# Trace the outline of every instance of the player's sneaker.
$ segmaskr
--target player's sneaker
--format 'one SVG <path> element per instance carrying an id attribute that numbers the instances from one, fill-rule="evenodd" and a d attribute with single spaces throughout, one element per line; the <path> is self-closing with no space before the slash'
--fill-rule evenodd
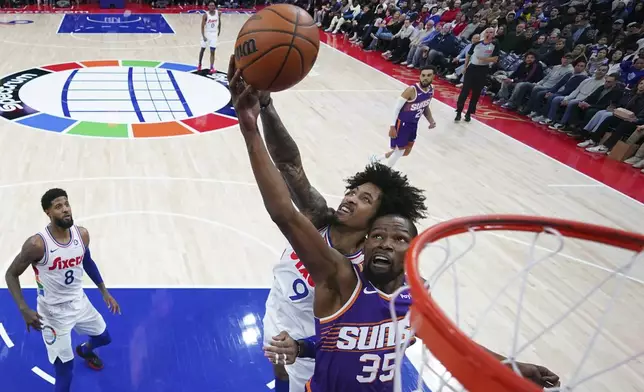
<path id="1" fill-rule="evenodd" d="M 85 360 L 87 366 L 94 370 L 103 370 L 104 365 L 101 359 L 92 351 L 85 348 L 85 343 L 77 346 L 76 351 L 77 355 Z"/>
<path id="2" fill-rule="evenodd" d="M 374 164 L 380 162 L 378 155 L 374 154 L 372 154 L 369 158 L 369 163 Z"/>
<path id="3" fill-rule="evenodd" d="M 199 73 L 202 69 L 202 65 L 200 63 L 197 68 L 197 70 Z"/>
<path id="4" fill-rule="evenodd" d="M 215 68 L 213 67 L 211 67 L 209 71 L 209 74 L 215 74 L 216 72 Z"/>

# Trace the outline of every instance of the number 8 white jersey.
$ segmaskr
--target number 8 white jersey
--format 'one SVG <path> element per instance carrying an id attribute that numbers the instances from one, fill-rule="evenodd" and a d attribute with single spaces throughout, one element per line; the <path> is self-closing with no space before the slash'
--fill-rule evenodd
<path id="1" fill-rule="evenodd" d="M 48 227 L 38 233 L 45 245 L 44 255 L 42 259 L 33 265 L 38 292 L 38 301 L 47 305 L 55 305 L 72 301 L 83 296 L 82 281 L 84 273 L 82 265 L 85 249 L 78 227 L 74 225 L 70 229 L 70 241 L 66 244 L 58 243 L 53 237 Z"/>

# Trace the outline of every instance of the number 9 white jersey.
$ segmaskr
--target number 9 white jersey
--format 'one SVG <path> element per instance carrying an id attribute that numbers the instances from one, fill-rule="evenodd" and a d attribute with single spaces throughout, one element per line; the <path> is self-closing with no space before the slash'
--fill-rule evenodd
<path id="1" fill-rule="evenodd" d="M 84 272 L 82 265 L 85 249 L 78 227 L 74 225 L 70 229 L 70 241 L 66 244 L 60 244 L 55 240 L 47 227 L 37 234 L 43 239 L 45 247 L 43 258 L 33 265 L 37 285 L 39 302 L 48 305 L 55 305 L 72 301 L 83 296 L 82 283 Z"/>

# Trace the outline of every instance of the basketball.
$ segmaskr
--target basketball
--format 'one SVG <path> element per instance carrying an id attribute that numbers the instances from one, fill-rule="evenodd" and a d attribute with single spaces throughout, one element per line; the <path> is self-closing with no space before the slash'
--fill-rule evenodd
<path id="1" fill-rule="evenodd" d="M 319 31 L 311 16 L 303 9 L 289 4 L 280 4 L 265 8 L 248 19 L 240 31 L 235 44 L 235 63 L 237 68 L 242 70 L 242 78 L 249 84 L 258 90 L 276 92 L 290 88 L 302 80 L 309 72 L 315 63 L 319 49 Z"/>

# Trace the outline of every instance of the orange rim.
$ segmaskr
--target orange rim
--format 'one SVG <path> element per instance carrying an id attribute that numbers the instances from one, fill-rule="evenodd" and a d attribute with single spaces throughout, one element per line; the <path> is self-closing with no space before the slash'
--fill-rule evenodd
<path id="1" fill-rule="evenodd" d="M 425 288 L 424 282 L 418 271 L 418 262 L 420 254 L 426 244 L 451 236 L 471 231 L 494 231 L 503 230 L 529 232 L 542 232 L 546 227 L 558 230 L 562 236 L 592 241 L 640 252 L 644 249 L 644 235 L 606 227 L 561 219 L 515 215 L 485 215 L 459 218 L 443 222 L 429 228 L 414 239 L 406 255 L 405 268 L 413 300 L 411 311 L 411 322 L 416 334 L 433 354 L 458 381 L 467 390 L 474 392 L 542 392 L 542 388 L 519 376 L 511 369 L 501 363 L 463 333 L 447 316 Z"/>

